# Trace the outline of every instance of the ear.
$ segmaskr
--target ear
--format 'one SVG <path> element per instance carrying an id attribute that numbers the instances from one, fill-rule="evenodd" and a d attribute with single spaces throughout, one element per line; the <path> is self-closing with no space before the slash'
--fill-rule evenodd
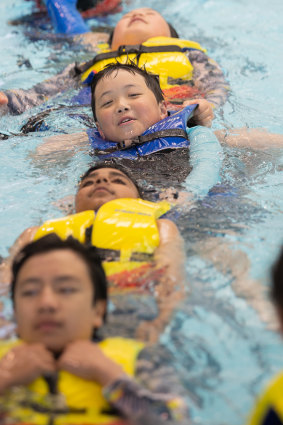
<path id="1" fill-rule="evenodd" d="M 160 110 L 161 118 L 162 119 L 166 118 L 168 115 L 167 106 L 166 108 L 166 103 L 164 100 L 160 102 L 159 105 Z"/>
<path id="2" fill-rule="evenodd" d="M 104 321 L 103 319 L 106 312 L 107 302 L 104 300 L 100 300 L 96 302 L 93 308 L 93 327 L 96 329 L 98 329 L 102 327 Z"/>
<path id="3" fill-rule="evenodd" d="M 105 137 L 104 133 L 101 128 L 100 124 L 96 121 L 95 123 L 98 131 L 100 135 L 104 140 L 105 138 Z"/>

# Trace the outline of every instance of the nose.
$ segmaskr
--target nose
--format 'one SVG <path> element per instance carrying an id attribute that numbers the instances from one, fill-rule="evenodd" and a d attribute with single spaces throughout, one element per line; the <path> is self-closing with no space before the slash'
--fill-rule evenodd
<path id="1" fill-rule="evenodd" d="M 108 179 L 106 176 L 97 176 L 96 180 L 95 178 L 95 183 L 97 184 L 104 183 L 108 183 L 109 180 Z"/>
<path id="2" fill-rule="evenodd" d="M 38 305 L 39 306 L 39 310 L 43 312 L 50 311 L 55 311 L 58 307 L 58 300 L 59 302 L 57 295 L 53 289 L 49 287 L 44 287 L 46 288 L 43 288 L 40 294 Z"/>
<path id="3" fill-rule="evenodd" d="M 120 98 L 117 102 L 116 111 L 119 115 L 120 114 L 124 112 L 129 111 L 130 108 L 129 107 L 127 100 L 124 98 Z"/>

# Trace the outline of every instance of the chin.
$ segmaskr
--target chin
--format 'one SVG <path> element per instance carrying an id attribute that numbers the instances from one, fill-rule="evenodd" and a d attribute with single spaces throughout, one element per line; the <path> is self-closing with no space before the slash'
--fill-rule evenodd
<path id="1" fill-rule="evenodd" d="M 57 343 L 48 343 L 46 344 L 45 345 L 46 349 L 54 354 L 55 356 L 62 353 L 66 347 L 67 344 Z"/>
<path id="2" fill-rule="evenodd" d="M 63 340 L 63 338 L 52 338 L 51 335 L 48 337 L 42 338 L 40 339 L 42 340 L 37 342 L 41 342 L 47 350 L 55 354 L 57 353 L 61 353 L 65 348 L 67 345 L 69 341 L 67 340 Z"/>

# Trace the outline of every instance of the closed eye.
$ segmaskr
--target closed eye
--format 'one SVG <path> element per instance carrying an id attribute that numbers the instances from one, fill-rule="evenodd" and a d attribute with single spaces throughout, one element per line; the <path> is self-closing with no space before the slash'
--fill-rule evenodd
<path id="1" fill-rule="evenodd" d="M 81 188 L 82 188 L 93 185 L 93 181 L 91 180 L 87 180 L 83 182 L 82 181 Z"/>
<path id="2" fill-rule="evenodd" d="M 32 297 L 37 295 L 39 291 L 37 290 L 39 289 L 25 289 L 27 290 L 23 290 L 20 295 L 23 297 Z"/>
<path id="3" fill-rule="evenodd" d="M 106 107 L 112 104 L 112 100 L 110 100 L 108 101 L 103 103 L 102 106 L 102 107 Z"/>
<path id="4" fill-rule="evenodd" d="M 115 179 L 111 181 L 114 183 L 116 183 L 126 185 L 126 182 L 123 180 L 119 178 L 115 178 Z"/>
<path id="5" fill-rule="evenodd" d="M 60 287 L 56 290 L 61 294 L 70 294 L 78 292 L 78 288 L 69 286 L 64 286 L 66 287 Z"/>

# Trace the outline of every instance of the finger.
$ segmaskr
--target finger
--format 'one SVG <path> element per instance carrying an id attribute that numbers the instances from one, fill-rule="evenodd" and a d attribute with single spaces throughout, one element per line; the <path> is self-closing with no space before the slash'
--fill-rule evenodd
<path id="1" fill-rule="evenodd" d="M 76 372 L 82 369 L 82 360 L 81 355 L 79 356 L 66 356 L 62 359 L 59 359 L 57 363 L 57 369 L 59 370 L 63 370 L 72 373 L 77 374 Z"/>
<path id="2" fill-rule="evenodd" d="M 207 107 L 203 108 L 202 106 L 202 108 L 198 108 L 195 112 L 195 116 L 213 116 L 213 112 L 212 112 L 211 108 Z"/>
<path id="3" fill-rule="evenodd" d="M 48 373 L 46 372 L 54 373 L 56 370 L 56 363 L 54 358 L 51 358 L 44 356 L 40 357 L 36 357 L 34 360 L 34 363 L 37 367 L 42 373 Z"/>
<path id="4" fill-rule="evenodd" d="M 207 114 L 201 113 L 203 114 L 197 114 L 193 117 L 197 120 L 200 121 L 204 121 L 208 119 L 211 119 L 211 116 Z"/>
<path id="5" fill-rule="evenodd" d="M 78 354 L 75 350 L 69 349 L 64 353 L 63 353 L 57 361 L 57 369 L 68 370 L 78 367 L 80 363 L 82 352 L 81 350 Z"/>
<path id="6" fill-rule="evenodd" d="M 199 101 L 198 103 L 197 101 L 193 99 L 194 100 L 191 100 L 183 102 L 183 107 L 193 105 L 199 105 Z"/>
<path id="7" fill-rule="evenodd" d="M 0 92 L 0 105 L 6 105 L 8 103 L 8 99 L 6 95 L 2 92 Z"/>
<path id="8" fill-rule="evenodd" d="M 210 115 L 200 115 L 195 117 L 197 119 L 201 125 L 205 125 L 207 123 L 211 123 L 213 119 L 214 118 Z"/>
<path id="9" fill-rule="evenodd" d="M 57 368 L 55 362 L 54 363 L 42 362 L 42 363 L 38 365 L 40 369 L 42 374 L 52 374 L 56 372 L 57 370 Z"/>
<path id="10" fill-rule="evenodd" d="M 32 357 L 34 362 L 41 368 L 46 368 L 49 370 L 55 371 L 56 369 L 56 363 L 53 354 L 49 351 L 42 345 L 37 345 L 33 347 L 32 352 Z"/>
<path id="11" fill-rule="evenodd" d="M 209 127 L 213 126 L 212 125 L 212 120 L 206 120 L 202 122 L 202 126 Z"/>

